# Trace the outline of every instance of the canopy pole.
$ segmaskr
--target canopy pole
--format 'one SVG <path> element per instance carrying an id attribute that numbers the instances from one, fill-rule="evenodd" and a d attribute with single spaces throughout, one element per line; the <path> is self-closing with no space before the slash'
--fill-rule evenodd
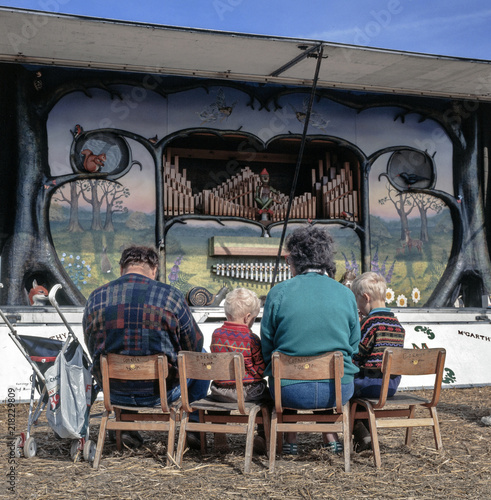
<path id="1" fill-rule="evenodd" d="M 320 45 L 313 83 L 306 115 L 300 148 L 298 157 L 289 199 L 286 214 L 285 221 L 282 232 L 277 257 L 276 255 L 276 260 L 270 289 L 275 285 L 284 241 L 292 204 L 298 180 L 299 173 L 303 157 L 303 155 L 310 118 L 314 100 L 323 53 L 323 46 Z"/>

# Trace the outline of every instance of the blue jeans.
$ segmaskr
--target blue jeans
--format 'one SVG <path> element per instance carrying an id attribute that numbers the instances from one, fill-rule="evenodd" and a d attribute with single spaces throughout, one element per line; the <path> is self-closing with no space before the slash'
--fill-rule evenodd
<path id="1" fill-rule="evenodd" d="M 336 406 L 334 381 L 324 382 L 326 381 L 308 381 L 285 386 L 281 388 L 282 406 L 299 409 L 311 409 L 332 408 Z M 353 382 L 346 384 L 342 384 L 342 401 L 343 405 L 347 403 L 353 395 L 354 387 Z M 274 385 L 271 385 L 270 390 L 272 396 L 274 399 Z"/>
<path id="2" fill-rule="evenodd" d="M 128 406 L 137 406 L 152 407 L 160 405 L 160 397 L 154 395 L 144 396 L 140 396 L 132 394 L 121 394 L 113 395 L 111 392 L 111 403 Z M 187 379 L 189 403 L 206 397 L 210 383 L 209 381 L 203 380 Z M 181 394 L 180 386 L 178 385 L 167 391 L 167 401 L 169 405 L 180 398 Z M 199 421 L 199 414 L 197 411 L 190 414 L 190 420 L 195 422 Z"/>
<path id="3" fill-rule="evenodd" d="M 364 376 L 359 376 L 355 375 L 354 384 L 354 397 L 359 398 L 379 398 L 383 378 L 372 378 Z M 392 397 L 396 392 L 401 380 L 401 375 L 390 378 L 387 396 Z"/>

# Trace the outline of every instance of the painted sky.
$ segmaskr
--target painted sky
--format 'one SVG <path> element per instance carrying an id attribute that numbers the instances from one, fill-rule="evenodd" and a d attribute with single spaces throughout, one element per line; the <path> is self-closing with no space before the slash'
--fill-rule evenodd
<path id="1" fill-rule="evenodd" d="M 2 6 L 22 8 L 52 12 L 166 25 L 258 34 L 304 38 L 389 49 L 487 60 L 491 60 L 491 37 L 488 32 L 491 21 L 491 5 L 488 0 L 379 0 L 310 0 L 302 2 L 295 0 L 165 0 L 116 1 L 110 0 L 26 0 L 9 1 L 2 0 Z"/>

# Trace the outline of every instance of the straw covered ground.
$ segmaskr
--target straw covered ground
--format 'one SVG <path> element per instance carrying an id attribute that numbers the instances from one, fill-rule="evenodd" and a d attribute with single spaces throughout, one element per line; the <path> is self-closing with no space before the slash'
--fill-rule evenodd
<path id="1" fill-rule="evenodd" d="M 235 498 L 274 499 L 307 499 L 316 498 L 357 499 L 367 498 L 376 499 L 491 499 L 491 427 L 482 424 L 480 418 L 491 415 L 491 387 L 444 390 L 438 407 L 444 450 L 436 452 L 431 429 L 414 429 L 411 449 L 403 445 L 404 430 L 381 430 L 382 470 L 375 469 L 371 451 L 352 456 L 352 473 L 344 473 L 343 459 L 319 448 L 320 436 L 299 435 L 300 454 L 296 457 L 278 459 L 276 474 L 269 475 L 266 456 L 254 456 L 251 475 L 243 475 L 244 439 L 229 437 L 230 452 L 217 455 L 211 445 L 209 455 L 202 457 L 199 452 L 188 450 L 185 455 L 182 469 L 165 466 L 165 440 L 153 433 L 145 434 L 146 442 L 142 448 L 117 452 L 115 445 L 106 443 L 99 471 L 95 471 L 84 461 L 73 463 L 70 457 L 70 441 L 56 440 L 48 426 L 40 425 L 33 432 L 38 445 L 37 457 L 30 459 L 21 457 L 8 465 L 8 455 L 11 438 L 7 434 L 7 408 L 3 404 L 0 409 L 2 480 L 0 486 L 0 498 L 45 499 L 61 498 L 80 499 L 113 498 L 136 499 L 162 498 L 185 499 L 228 499 Z M 25 430 L 28 406 L 17 405 L 15 418 L 16 431 Z M 8 473 L 14 465 L 15 495 L 8 490 Z M 96 417 L 91 419 L 91 436 L 96 440 L 100 420 Z M 91 410 L 94 415 L 102 410 L 98 402 Z"/>

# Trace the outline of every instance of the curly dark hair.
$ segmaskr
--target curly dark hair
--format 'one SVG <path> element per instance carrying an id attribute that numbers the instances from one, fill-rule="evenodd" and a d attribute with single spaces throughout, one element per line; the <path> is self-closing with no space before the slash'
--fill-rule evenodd
<path id="1" fill-rule="evenodd" d="M 308 225 L 308 226 L 299 228 L 293 231 L 286 240 L 286 248 L 290 254 L 290 258 L 294 266 L 297 273 L 301 274 L 308 269 L 318 269 L 327 273 L 331 278 L 335 278 L 336 266 L 334 259 L 334 241 L 330 233 L 326 230 L 317 226 Z"/>
<path id="2" fill-rule="evenodd" d="M 129 266 L 137 264 L 146 264 L 153 269 L 157 269 L 158 273 L 159 257 L 157 251 L 152 247 L 132 245 L 123 250 L 119 263 L 122 268 L 125 269 Z"/>

